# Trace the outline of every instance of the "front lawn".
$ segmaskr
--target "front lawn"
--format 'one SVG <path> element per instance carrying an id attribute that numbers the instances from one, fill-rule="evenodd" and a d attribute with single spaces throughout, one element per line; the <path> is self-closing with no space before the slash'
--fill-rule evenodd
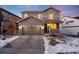
<path id="1" fill-rule="evenodd" d="M 79 38 L 71 37 L 66 37 L 61 40 L 59 37 L 59 39 L 55 38 L 51 41 L 49 38 L 51 37 L 43 37 L 45 49 L 45 53 L 48 54 L 66 54 L 75 53 L 79 53 Z M 49 43 L 53 42 L 52 43 L 52 44 Z M 66 38 L 66 39 L 65 40 L 65 38 Z"/>

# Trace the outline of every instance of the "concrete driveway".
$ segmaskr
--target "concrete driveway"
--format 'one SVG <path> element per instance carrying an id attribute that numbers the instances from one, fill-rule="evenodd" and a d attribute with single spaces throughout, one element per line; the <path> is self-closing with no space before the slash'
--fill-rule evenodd
<path id="1" fill-rule="evenodd" d="M 12 46 L 12 48 L 4 48 L 0 49 L 0 53 L 5 54 L 43 54 L 44 53 L 44 49 L 42 37 L 41 35 L 27 35 L 29 36 L 24 35 L 26 36 L 21 36 L 17 39 L 9 44 L 13 45 Z"/>

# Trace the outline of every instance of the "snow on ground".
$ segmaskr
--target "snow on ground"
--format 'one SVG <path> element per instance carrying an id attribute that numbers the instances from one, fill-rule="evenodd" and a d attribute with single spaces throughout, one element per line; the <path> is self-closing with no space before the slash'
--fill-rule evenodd
<path id="1" fill-rule="evenodd" d="M 3 41 L 0 37 L 0 48 L 1 48 L 7 44 L 8 43 L 9 43 L 14 40 L 18 38 L 20 36 L 13 36 L 9 38 L 7 38 L 4 40 Z"/>
<path id="2" fill-rule="evenodd" d="M 69 37 L 65 37 L 69 40 L 67 42 L 63 43 L 57 44 L 54 46 L 53 46 L 49 44 L 50 40 L 49 41 L 47 37 L 43 37 L 44 42 L 45 44 L 44 43 L 45 49 L 45 54 L 50 54 L 63 53 L 73 53 L 74 52 L 79 53 L 79 38 Z"/>

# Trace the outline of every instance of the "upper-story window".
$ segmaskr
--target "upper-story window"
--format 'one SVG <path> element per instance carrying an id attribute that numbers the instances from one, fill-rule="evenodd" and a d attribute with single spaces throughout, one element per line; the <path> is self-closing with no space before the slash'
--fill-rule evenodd
<path id="1" fill-rule="evenodd" d="M 27 18 L 28 16 L 28 14 L 24 14 L 24 18 Z"/>
<path id="2" fill-rule="evenodd" d="M 49 17 L 49 19 L 53 19 L 53 14 L 50 14 Z"/>
<path id="3" fill-rule="evenodd" d="M 38 14 L 38 19 L 41 19 L 41 14 Z"/>

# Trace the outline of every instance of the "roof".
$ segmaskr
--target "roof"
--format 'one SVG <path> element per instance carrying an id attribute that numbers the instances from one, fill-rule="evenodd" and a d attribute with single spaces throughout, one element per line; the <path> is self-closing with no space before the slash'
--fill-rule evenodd
<path id="1" fill-rule="evenodd" d="M 0 12 L 1 10 L 6 12 L 12 15 L 21 19 L 22 18 L 18 16 L 2 8 L 0 8 Z"/>
<path id="2" fill-rule="evenodd" d="M 50 23 L 52 22 L 53 23 L 63 23 L 63 21 L 59 20 L 48 20 L 45 22 Z"/>
<path id="3" fill-rule="evenodd" d="M 24 11 L 21 13 L 41 13 L 41 11 Z"/>
<path id="4" fill-rule="evenodd" d="M 28 19 L 33 18 L 43 22 L 45 21 L 32 17 L 27 17 L 29 18 L 22 19 L 17 22 L 21 22 Z"/>
<path id="5" fill-rule="evenodd" d="M 42 11 L 43 12 L 48 11 L 46 10 L 52 9 L 57 11 L 60 12 L 60 11 L 55 8 L 51 7 L 49 8 L 48 8 Z"/>
<path id="6" fill-rule="evenodd" d="M 42 13 L 50 9 L 53 9 L 59 12 L 60 12 L 60 11 L 52 7 L 48 8 L 42 11 L 24 11 L 21 13 Z"/>
<path id="7" fill-rule="evenodd" d="M 65 17 L 76 19 L 79 19 L 79 16 L 72 17 L 70 16 L 64 16 L 62 19 Z"/>

